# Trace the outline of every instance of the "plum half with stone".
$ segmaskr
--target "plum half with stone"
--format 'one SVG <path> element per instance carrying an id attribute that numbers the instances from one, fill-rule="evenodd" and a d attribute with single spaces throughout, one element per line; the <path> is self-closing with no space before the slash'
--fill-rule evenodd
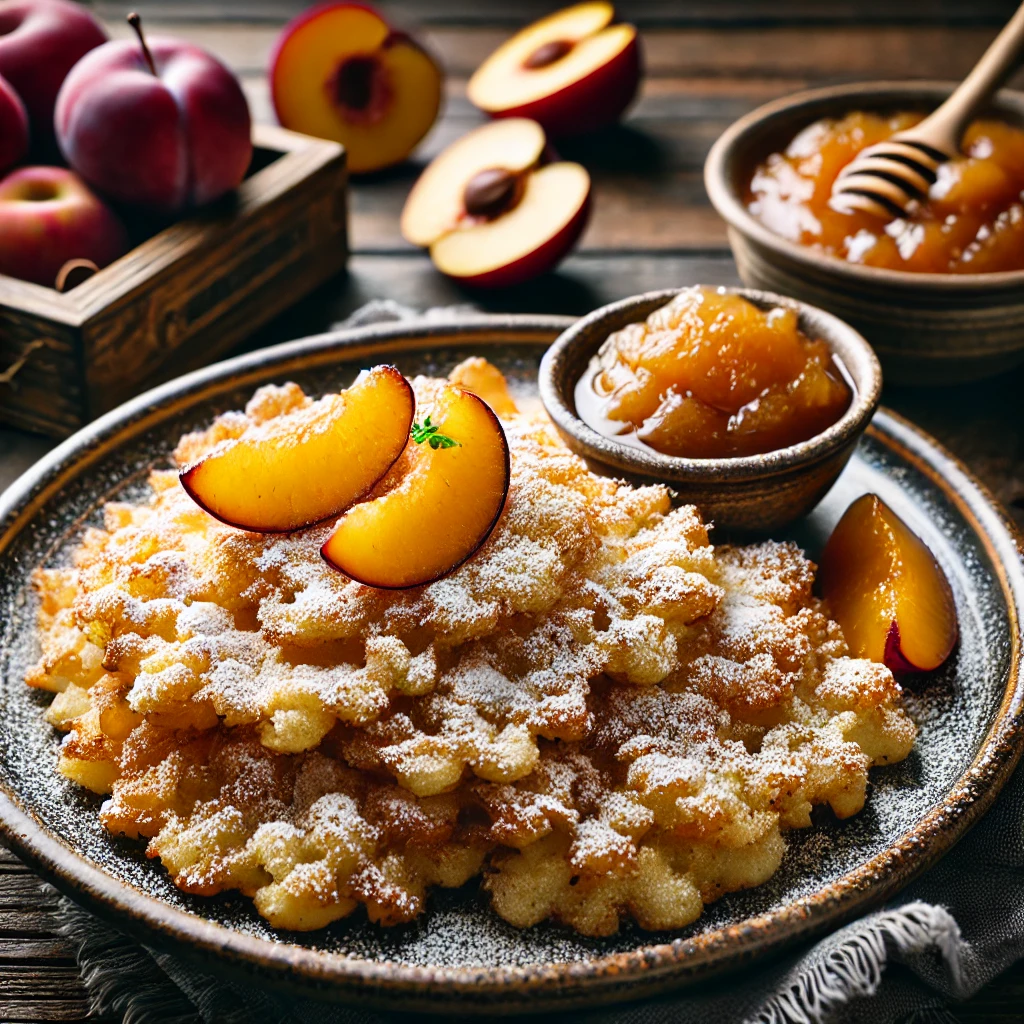
<path id="1" fill-rule="evenodd" d="M 452 143 L 425 169 L 408 196 L 401 218 L 402 235 L 411 243 L 428 248 L 435 267 L 466 285 L 485 287 L 510 286 L 533 278 L 555 267 L 577 241 L 585 227 L 589 211 L 591 187 L 589 175 L 580 164 L 569 162 L 544 162 L 548 152 L 545 133 L 535 121 L 513 117 L 483 125 Z"/>
<path id="2" fill-rule="evenodd" d="M 406 33 L 396 30 L 373 8 L 361 3 L 338 2 L 319 5 L 295 18 L 284 28 L 271 55 L 269 75 L 273 104 L 282 127 L 342 143 L 346 147 L 349 170 L 356 174 L 375 171 L 404 161 L 432 126 L 440 108 L 443 72 L 428 52 Z"/>
<path id="3" fill-rule="evenodd" d="M 510 453 L 503 429 L 495 413 L 479 396 L 449 384 L 442 389 L 422 423 L 414 424 L 410 446 L 391 474 L 379 484 L 377 498 L 355 505 L 341 519 L 320 552 L 328 563 L 356 581 L 381 589 L 405 589 L 430 583 L 455 570 L 483 545 L 501 516 L 510 483 Z"/>
<path id="4" fill-rule="evenodd" d="M 470 99 L 478 108 L 493 117 L 528 117 L 536 120 L 553 136 L 569 136 L 594 130 L 616 121 L 634 99 L 642 76 L 642 56 L 638 33 L 633 25 L 614 23 L 615 12 L 611 2 L 584 2 L 549 15 L 522 30 L 496 50 L 473 75 L 466 90 Z"/>
<path id="5" fill-rule="evenodd" d="M 948 580 L 930 549 L 891 508 L 875 494 L 865 494 L 851 504 L 833 531 L 822 556 L 820 570 L 821 588 L 831 613 L 841 627 L 853 655 L 883 662 L 894 671 L 914 672 L 935 670 L 947 660 L 957 641 L 958 627 L 954 596 Z"/>

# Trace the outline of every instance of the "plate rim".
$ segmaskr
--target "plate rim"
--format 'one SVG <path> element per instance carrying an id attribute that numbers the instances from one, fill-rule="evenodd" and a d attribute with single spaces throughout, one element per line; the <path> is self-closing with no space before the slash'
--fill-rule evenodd
<path id="1" fill-rule="evenodd" d="M 1021 672 L 1021 621 L 1024 616 L 1024 539 L 1004 509 L 965 465 L 928 434 L 884 407 L 867 430 L 929 477 L 968 522 L 993 565 L 1009 613 L 1010 657 L 1007 684 L 991 725 L 972 761 L 943 799 L 879 854 L 827 885 L 776 910 L 684 939 L 652 943 L 585 961 L 502 967 L 430 967 L 362 959 L 250 935 L 170 905 L 115 878 L 59 839 L 19 803 L 16 789 L 0 781 L 0 833 L 20 856 L 59 889 L 134 937 L 209 965 L 211 955 L 228 972 L 259 975 L 264 983 L 330 999 L 342 998 L 367 1005 L 438 1012 L 523 1012 L 649 995 L 722 973 L 835 927 L 887 899 L 940 858 L 988 809 L 1024 751 L 1024 679 Z M 376 354 L 493 343 L 548 344 L 576 318 L 560 316 L 461 314 L 452 316 L 347 328 L 284 343 L 213 364 L 145 392 L 85 427 L 37 462 L 0 494 L 0 555 L 31 521 L 40 506 L 109 451 L 189 406 L 268 376 Z"/>

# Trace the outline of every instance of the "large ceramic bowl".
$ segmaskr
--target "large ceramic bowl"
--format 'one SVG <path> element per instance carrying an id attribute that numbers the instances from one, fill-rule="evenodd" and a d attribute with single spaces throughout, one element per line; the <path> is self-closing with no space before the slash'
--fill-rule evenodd
<path id="1" fill-rule="evenodd" d="M 538 378 L 539 390 L 546 409 L 566 443 L 599 471 L 612 473 L 638 483 L 668 482 L 681 500 L 697 505 L 705 519 L 713 522 L 718 531 L 763 534 L 780 529 L 800 518 L 816 505 L 834 484 L 878 405 L 882 382 L 880 366 L 869 345 L 854 329 L 826 312 L 781 296 L 752 289 L 723 289 L 743 296 L 763 310 L 784 306 L 797 311 L 799 328 L 806 336 L 823 340 L 844 370 L 854 393 L 851 404 L 839 420 L 823 432 L 803 442 L 757 456 L 694 459 L 670 456 L 604 436 L 584 421 L 576 409 L 574 392 L 592 357 L 611 333 L 643 319 L 678 295 L 678 289 L 651 292 L 627 298 L 592 311 L 563 332 L 543 357 Z"/>
<path id="2" fill-rule="evenodd" d="M 742 198 L 754 167 L 770 153 L 784 148 L 801 129 L 823 116 L 841 116 L 851 111 L 932 110 L 940 104 L 955 87 L 950 83 L 920 82 L 881 82 L 838 86 L 797 93 L 758 108 L 732 125 L 713 146 L 705 165 L 705 184 L 712 203 L 728 224 L 729 238 L 742 281 L 749 286 L 790 295 L 832 312 L 858 329 L 875 346 L 889 383 L 938 384 L 961 382 L 991 375 L 1024 361 L 1024 271 L 968 275 L 912 273 L 850 264 L 779 237 L 747 211 Z M 992 114 L 1013 124 L 1024 125 L 1024 93 L 1003 90 L 992 103 Z"/>

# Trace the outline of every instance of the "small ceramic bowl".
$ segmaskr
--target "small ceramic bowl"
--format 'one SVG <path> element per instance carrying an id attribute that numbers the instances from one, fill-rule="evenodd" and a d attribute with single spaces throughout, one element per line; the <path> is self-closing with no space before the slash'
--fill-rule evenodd
<path id="1" fill-rule="evenodd" d="M 835 424 L 809 440 L 762 455 L 731 458 L 697 459 L 668 456 L 606 437 L 583 421 L 576 411 L 574 391 L 591 358 L 611 333 L 643 319 L 678 295 L 678 289 L 649 292 L 606 305 L 585 316 L 561 334 L 542 359 L 538 381 L 541 398 L 558 431 L 571 449 L 584 458 L 596 472 L 612 473 L 636 483 L 667 482 L 683 502 L 695 504 L 717 529 L 731 533 L 762 534 L 777 530 L 804 515 L 823 498 L 841 472 L 878 405 L 882 382 L 881 367 L 871 348 L 858 332 L 831 314 L 798 301 L 753 289 L 732 288 L 723 290 L 742 296 L 764 310 L 782 306 L 796 310 L 800 330 L 808 337 L 824 340 L 846 375 L 854 393 L 850 407 Z"/>
<path id="2" fill-rule="evenodd" d="M 1024 271 L 966 275 L 914 273 L 853 265 L 779 237 L 747 211 L 742 198 L 755 166 L 771 153 L 782 150 L 799 131 L 822 116 L 841 116 L 852 111 L 934 110 L 953 90 L 954 84 L 927 82 L 883 82 L 837 86 L 798 93 L 758 108 L 732 125 L 712 147 L 705 165 L 705 185 L 712 203 L 729 226 L 729 239 L 742 281 L 747 285 L 793 296 L 835 313 L 859 330 L 875 346 L 890 384 L 947 384 L 979 379 L 1024 362 Z M 990 114 L 1015 125 L 1024 125 L 1024 93 L 1003 90 L 992 102 Z"/>

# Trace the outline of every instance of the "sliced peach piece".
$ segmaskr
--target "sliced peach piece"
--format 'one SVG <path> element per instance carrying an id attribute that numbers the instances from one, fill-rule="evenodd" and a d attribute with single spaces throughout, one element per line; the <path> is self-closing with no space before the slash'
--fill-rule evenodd
<path id="1" fill-rule="evenodd" d="M 590 131 L 615 121 L 635 97 L 643 70 L 638 33 L 633 25 L 611 23 L 616 15 L 612 4 L 600 0 L 578 4 L 550 15 L 523 29 L 494 52 L 473 75 L 466 88 L 470 100 L 480 109 L 494 117 L 520 116 L 536 119 L 551 135 L 571 135 Z"/>
<path id="2" fill-rule="evenodd" d="M 428 165 L 410 192 L 402 212 L 401 231 L 406 240 L 417 246 L 428 247 L 470 215 L 466 208 L 465 198 L 466 186 L 478 175 L 492 169 L 501 169 L 513 176 L 521 175 L 539 162 L 547 143 L 543 129 L 534 121 L 517 118 L 483 125 L 466 134 L 450 145 Z"/>
<path id="3" fill-rule="evenodd" d="M 350 388 L 249 429 L 240 437 L 220 444 L 206 456 L 180 471 L 181 483 L 190 496 L 211 515 L 231 525 L 254 532 L 286 532 L 304 527 L 343 511 L 373 488 L 401 454 L 408 438 L 416 403 L 410 385 L 394 366 L 377 366 L 360 376 Z"/>
<path id="4" fill-rule="evenodd" d="M 848 508 L 830 536 L 821 560 L 820 580 L 823 594 L 854 655 L 885 663 L 893 671 L 927 671 L 937 668 L 949 657 L 959 635 L 953 593 L 945 575 L 927 545 L 875 494 L 865 494 Z"/>
<path id="5" fill-rule="evenodd" d="M 487 539 L 501 515 L 510 481 L 510 456 L 504 432 L 494 412 L 477 395 L 446 384 L 429 413 L 431 433 L 414 428 L 414 440 L 410 442 L 408 470 L 391 490 L 372 500 L 356 505 L 342 518 L 320 552 L 326 561 L 349 577 L 370 586 L 387 589 L 403 589 L 425 584 L 445 576 L 467 560 Z M 447 438 L 433 447 L 431 438 Z"/>
<path id="6" fill-rule="evenodd" d="M 349 169 L 354 173 L 371 172 L 403 161 L 433 125 L 440 107 L 443 72 L 431 56 L 407 34 L 393 29 L 377 11 L 363 3 L 337 2 L 319 5 L 298 16 L 284 28 L 271 57 L 269 77 L 273 102 L 280 123 L 286 128 L 340 142 L 346 146 Z"/>

